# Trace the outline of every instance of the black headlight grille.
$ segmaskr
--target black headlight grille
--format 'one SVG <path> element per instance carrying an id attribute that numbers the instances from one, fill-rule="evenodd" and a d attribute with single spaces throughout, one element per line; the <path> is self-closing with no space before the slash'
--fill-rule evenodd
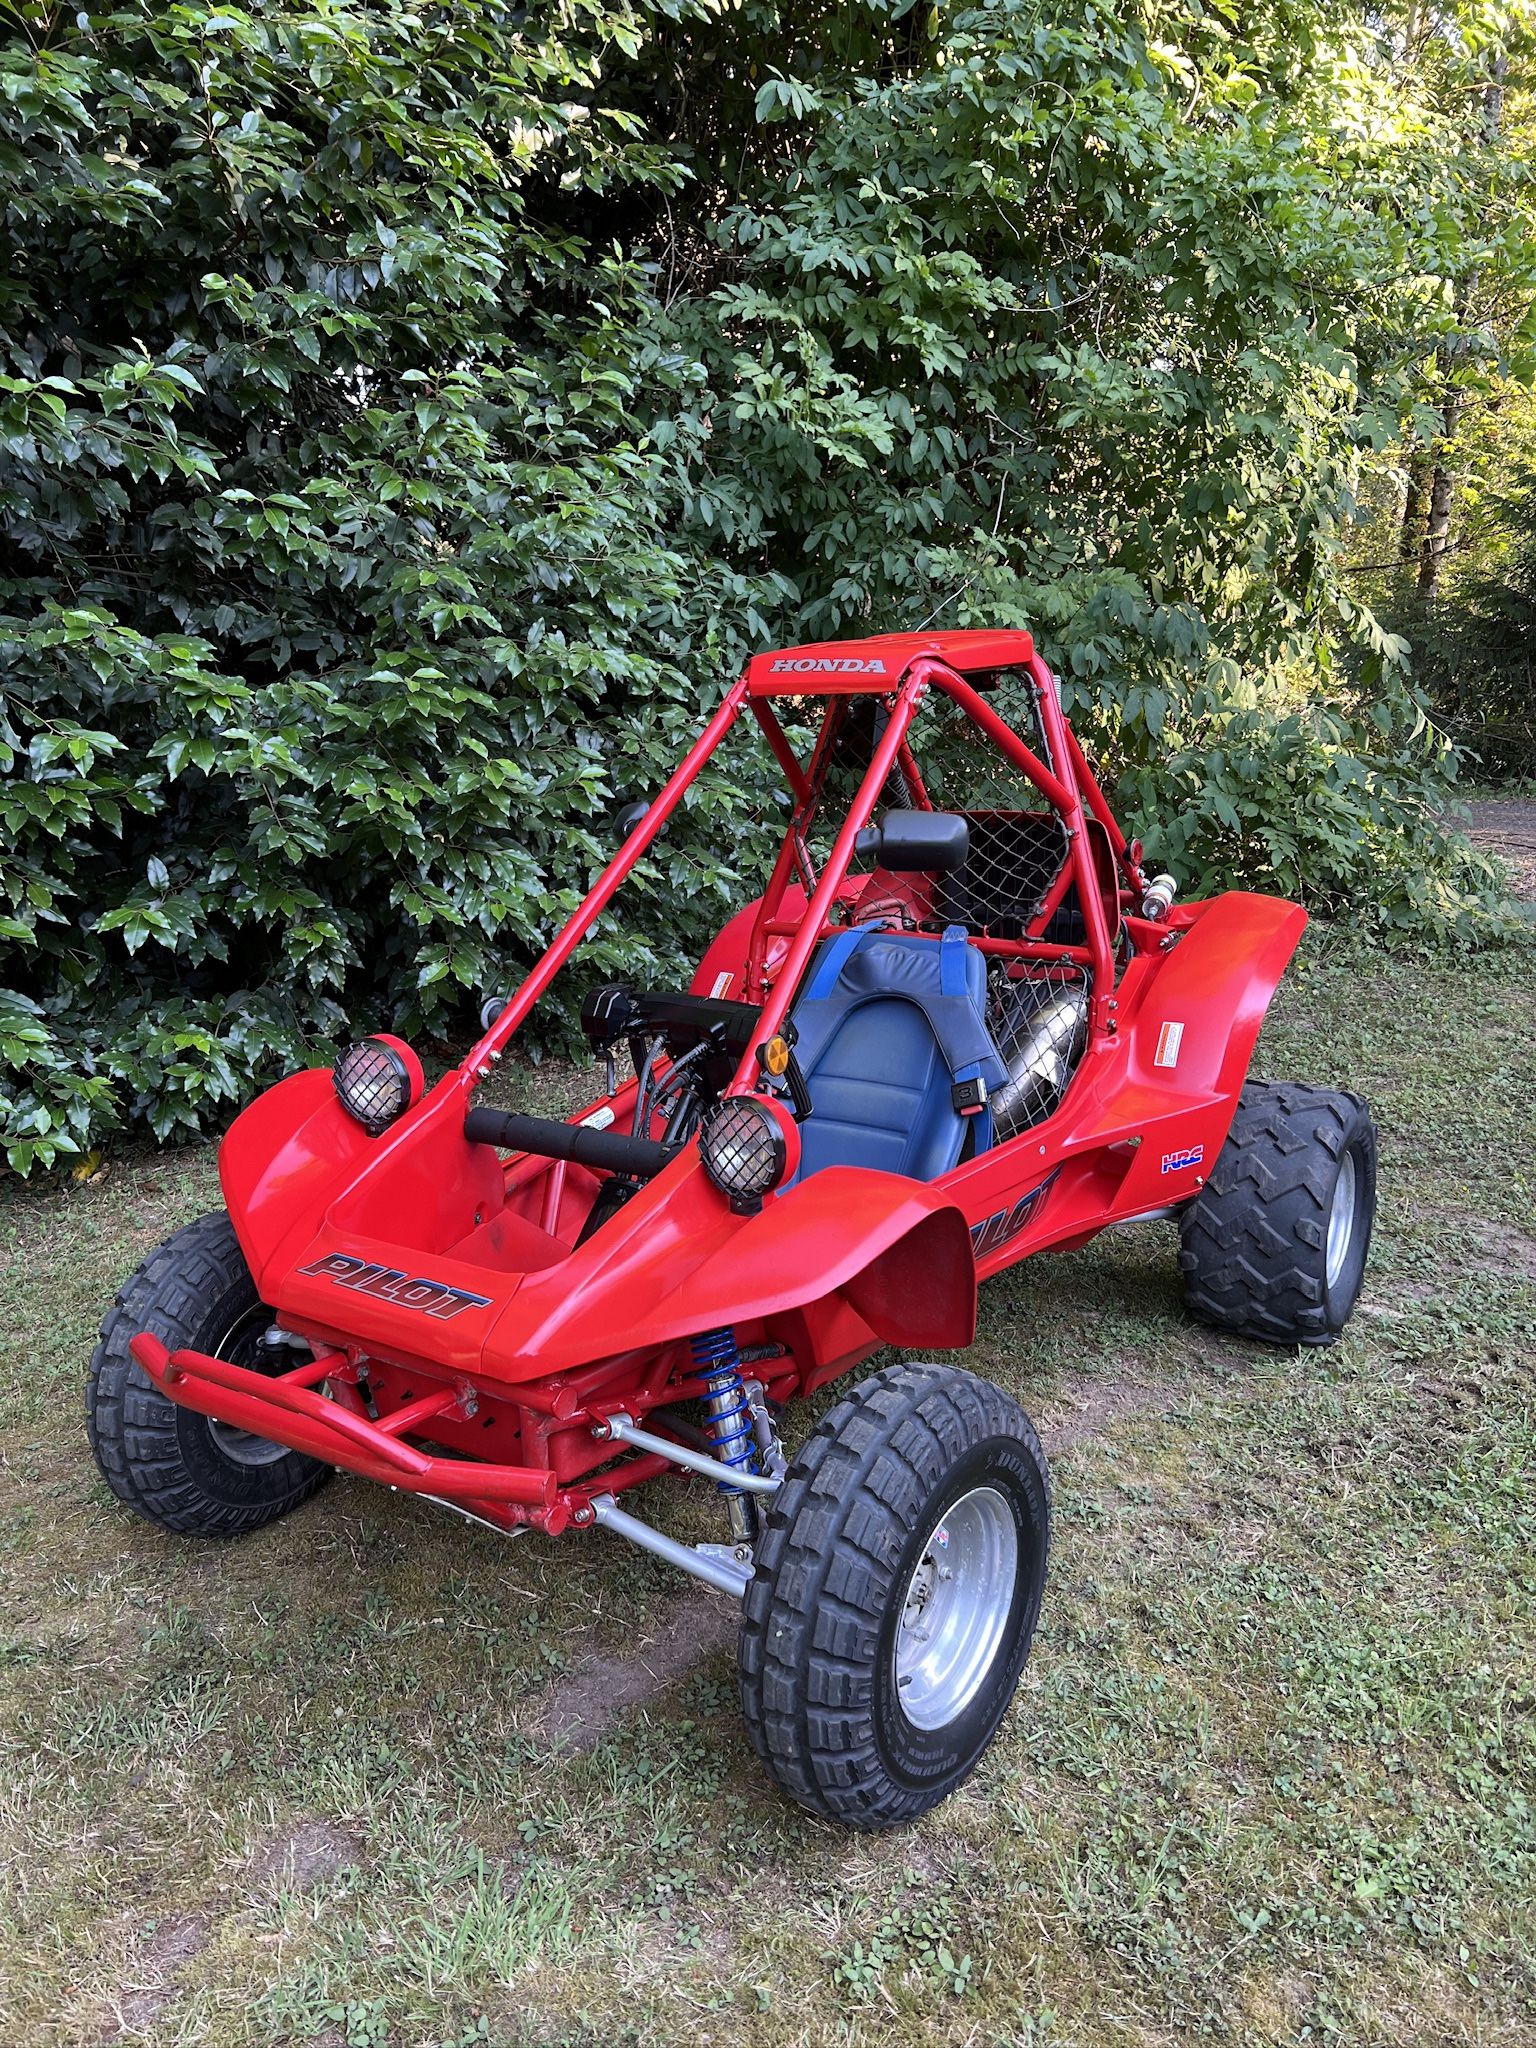
<path id="1" fill-rule="evenodd" d="M 715 1105 L 705 1120 L 701 1141 L 704 1162 L 712 1180 L 729 1196 L 750 1199 L 760 1197 L 776 1184 L 784 1165 L 784 1140 L 770 1112 L 746 1098 L 728 1098 Z"/>
<path id="2" fill-rule="evenodd" d="M 350 1045 L 339 1057 L 332 1076 L 341 1106 L 371 1135 L 377 1135 L 400 1115 L 409 1103 L 411 1080 L 404 1061 L 393 1048 L 371 1038 Z"/>

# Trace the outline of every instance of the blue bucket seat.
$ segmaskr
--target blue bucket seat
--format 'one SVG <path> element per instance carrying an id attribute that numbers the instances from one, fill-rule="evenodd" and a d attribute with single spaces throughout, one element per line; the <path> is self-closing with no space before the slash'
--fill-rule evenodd
<path id="1" fill-rule="evenodd" d="M 985 1025 L 986 968 L 983 956 L 966 942 L 965 928 L 953 926 L 938 938 L 865 927 L 837 934 L 820 949 L 794 1013 L 798 1057 L 809 1087 L 813 1111 L 801 1126 L 803 1153 L 799 1179 L 830 1165 L 857 1165 L 928 1181 L 956 1165 L 972 1126 L 978 1151 L 991 1141 L 985 1097 L 1008 1077 Z"/>

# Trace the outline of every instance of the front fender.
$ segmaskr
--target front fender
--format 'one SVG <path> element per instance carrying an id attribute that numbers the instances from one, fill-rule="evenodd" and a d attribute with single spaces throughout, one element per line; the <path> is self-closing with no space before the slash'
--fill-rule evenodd
<path id="1" fill-rule="evenodd" d="M 219 1147 L 219 1174 L 226 1205 L 251 1272 L 265 1299 L 290 1262 L 290 1256 L 314 1235 L 330 1202 L 367 1164 L 374 1143 L 337 1102 L 329 1068 L 304 1070 L 275 1084 L 252 1102 L 234 1121 Z"/>
<path id="2" fill-rule="evenodd" d="M 486 1362 L 511 1378 L 528 1377 L 601 1358 L 621 1347 L 650 1349 L 708 1329 L 780 1316 L 840 1293 L 883 1342 L 960 1349 L 975 1335 L 976 1279 L 968 1226 L 961 1210 L 939 1189 L 868 1169 L 829 1168 L 774 1199 L 754 1218 L 731 1218 L 697 1162 L 679 1162 L 616 1217 L 585 1250 L 601 1257 L 573 1259 L 528 1276 L 489 1337 Z"/>
<path id="3" fill-rule="evenodd" d="M 833 1167 L 817 1173 L 764 1210 L 734 1241 L 715 1251 L 661 1307 L 676 1323 L 668 1335 L 682 1335 L 726 1321 L 766 1317 L 841 1293 L 884 1342 L 900 1345 L 964 1348 L 975 1336 L 977 1285 L 968 1223 L 951 1198 L 925 1184 L 867 1169 Z"/>
<path id="4" fill-rule="evenodd" d="M 301 1071 L 269 1088 L 242 1112 L 223 1139 L 219 1156 L 220 1183 L 237 1236 L 263 1298 L 275 1302 L 275 1290 L 340 1200 L 346 1198 L 346 1225 L 368 1236 L 401 1236 L 416 1254 L 441 1253 L 465 1236 L 477 1209 L 493 1213 L 501 1207 L 503 1177 L 492 1148 L 468 1145 L 463 1137 L 461 1099 L 451 1073 L 379 1136 L 369 1136 L 336 1099 L 330 1068 Z M 409 1218 L 408 1233 L 399 1231 L 400 1218 Z"/>

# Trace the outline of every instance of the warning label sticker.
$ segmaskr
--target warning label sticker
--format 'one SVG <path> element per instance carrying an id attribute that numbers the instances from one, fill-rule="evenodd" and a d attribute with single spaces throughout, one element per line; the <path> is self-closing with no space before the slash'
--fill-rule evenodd
<path id="1" fill-rule="evenodd" d="M 1184 1027 L 1183 1022 L 1166 1022 L 1160 1027 L 1154 1058 L 1154 1065 L 1165 1068 L 1173 1068 L 1177 1066 Z"/>

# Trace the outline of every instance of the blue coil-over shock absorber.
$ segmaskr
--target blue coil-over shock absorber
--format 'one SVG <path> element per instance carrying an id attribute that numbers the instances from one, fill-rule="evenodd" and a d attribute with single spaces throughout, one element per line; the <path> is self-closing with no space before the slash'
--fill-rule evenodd
<path id="1" fill-rule="evenodd" d="M 752 1417 L 743 1380 L 741 1362 L 733 1330 L 727 1327 L 694 1335 L 690 1342 L 695 1371 L 705 1384 L 703 1403 L 707 1429 L 719 1460 L 725 1467 L 755 1475 L 760 1471 Z M 750 1499 L 725 1476 L 718 1483 L 718 1490 L 726 1496 L 732 1536 L 737 1541 L 749 1541 L 755 1532 Z"/>

